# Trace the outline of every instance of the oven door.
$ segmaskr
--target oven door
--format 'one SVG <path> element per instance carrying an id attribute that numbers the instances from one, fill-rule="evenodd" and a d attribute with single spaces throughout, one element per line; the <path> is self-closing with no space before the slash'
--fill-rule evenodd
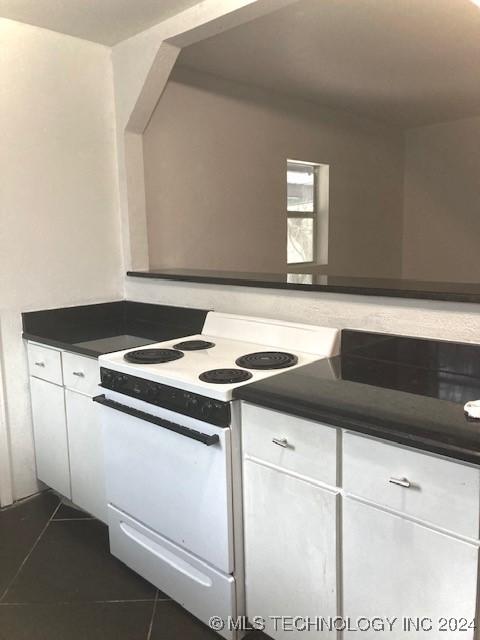
<path id="1" fill-rule="evenodd" d="M 174 543 L 226 573 L 233 573 L 234 567 L 230 429 L 218 427 L 109 391 L 107 396 L 97 396 L 104 436 L 107 497 L 109 503 Z"/>

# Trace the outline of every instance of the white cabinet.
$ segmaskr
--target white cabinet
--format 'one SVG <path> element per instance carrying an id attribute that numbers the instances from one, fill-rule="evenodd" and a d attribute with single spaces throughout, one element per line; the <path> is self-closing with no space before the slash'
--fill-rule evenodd
<path id="1" fill-rule="evenodd" d="M 249 618 L 287 615 L 316 618 L 314 616 L 333 617 L 337 616 L 337 496 L 333 492 L 282 472 L 247 460 L 244 465 L 244 506 L 246 591 L 247 613 Z M 273 620 L 267 620 L 266 633 L 274 638 L 308 637 L 335 638 L 335 632 L 314 632 L 282 630 Z"/>
<path id="2" fill-rule="evenodd" d="M 470 538 L 479 539 L 480 508 L 480 473 L 478 468 L 363 436 L 346 432 L 343 439 L 343 486 L 346 492 L 372 502 Z"/>
<path id="3" fill-rule="evenodd" d="M 90 397 L 67 389 L 65 393 L 70 463 L 71 485 L 71 498 L 74 503 L 101 520 L 107 522 L 107 508 L 105 490 L 103 447 L 101 427 L 97 418 L 95 405 Z"/>
<path id="4" fill-rule="evenodd" d="M 64 384 L 65 388 L 91 396 L 96 394 L 99 382 L 99 368 L 98 361 L 94 358 L 84 356 L 63 351 L 62 356 Z"/>
<path id="5" fill-rule="evenodd" d="M 61 355 L 60 351 L 30 342 L 27 347 L 27 353 L 30 375 L 61 386 L 63 382 Z"/>
<path id="6" fill-rule="evenodd" d="M 312 480 L 335 486 L 337 477 L 337 441 L 338 429 L 279 412 L 258 407 L 247 403 L 242 403 L 242 424 L 246 426 L 242 431 L 242 441 L 243 455 L 248 458 L 256 459 L 299 475 L 311 478 Z"/>
<path id="7" fill-rule="evenodd" d="M 65 410 L 64 391 L 62 387 L 42 379 L 31 377 L 30 383 L 36 460 L 37 475 L 40 480 L 68 498 L 71 498 L 68 443 Z"/>
<path id="8" fill-rule="evenodd" d="M 474 630 L 468 627 L 475 619 L 478 549 L 476 545 L 437 531 L 399 515 L 395 515 L 347 497 L 344 501 L 343 526 L 343 573 L 344 615 L 354 620 L 363 617 L 370 619 L 379 616 L 397 619 L 392 631 L 372 631 L 347 633 L 343 636 L 395 640 L 444 637 L 450 640 L 461 638 L 468 640 L 474 639 Z M 423 630 L 415 631 L 416 619 L 422 620 Z M 404 629 L 405 619 L 411 619 L 408 631 Z M 449 623 L 441 623 L 444 618 Z"/>
<path id="9" fill-rule="evenodd" d="M 99 382 L 99 367 L 96 359 L 29 343 L 27 347 L 30 372 L 30 381 L 37 476 L 44 483 L 70 499 L 79 507 L 102 520 L 107 522 L 107 507 L 105 493 L 104 466 L 101 427 L 92 398 Z"/>
<path id="10" fill-rule="evenodd" d="M 341 637 L 394 640 L 437 638 L 473 640 L 477 614 L 480 495 L 480 473 L 477 467 L 415 450 L 249 405 L 242 405 L 242 416 L 246 595 L 247 617 L 297 616 L 311 620 L 340 617 Z M 290 638 L 293 631 L 269 626 L 265 631 L 274 638 Z M 337 486 L 332 483 L 340 470 Z"/>

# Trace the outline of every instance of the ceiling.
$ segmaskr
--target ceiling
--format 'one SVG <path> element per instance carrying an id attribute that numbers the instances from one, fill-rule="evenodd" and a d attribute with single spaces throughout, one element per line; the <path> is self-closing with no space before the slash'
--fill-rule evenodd
<path id="1" fill-rule="evenodd" d="M 184 49 L 180 57 L 181 64 L 228 78 L 296 96 L 322 104 L 358 113 L 403 127 L 414 126 L 480 114 L 480 8 L 468 0 L 301 0 L 292 5 Z"/>
<path id="2" fill-rule="evenodd" d="M 174 15 L 198 3 L 199 0 L 0 0 L 0 16 L 107 45 L 113 45 Z"/>

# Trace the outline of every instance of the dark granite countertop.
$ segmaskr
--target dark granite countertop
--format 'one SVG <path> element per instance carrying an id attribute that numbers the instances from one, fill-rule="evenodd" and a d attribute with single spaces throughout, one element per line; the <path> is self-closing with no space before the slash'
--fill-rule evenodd
<path id="1" fill-rule="evenodd" d="M 229 285 L 278 289 L 316 291 L 360 295 L 407 298 L 476 303 L 480 302 L 480 284 L 472 283 L 441 282 L 386 278 L 349 277 L 311 273 L 288 272 L 272 273 L 217 271 L 197 269 L 163 268 L 144 271 L 128 271 L 126 276 L 142 278 Z"/>
<path id="2" fill-rule="evenodd" d="M 29 340 L 94 357 L 107 353 L 194 334 L 201 332 L 207 311 L 197 309 L 141 303 L 122 300 L 113 302 L 22 313 L 23 337 Z"/>
<path id="3" fill-rule="evenodd" d="M 310 364 L 236 389 L 233 396 L 255 404 L 388 440 L 475 464 L 480 464 L 480 421 L 470 421 L 464 416 L 463 405 L 470 400 L 480 399 L 480 346 L 467 344 L 429 340 L 345 330 L 342 334 L 342 355 Z"/>

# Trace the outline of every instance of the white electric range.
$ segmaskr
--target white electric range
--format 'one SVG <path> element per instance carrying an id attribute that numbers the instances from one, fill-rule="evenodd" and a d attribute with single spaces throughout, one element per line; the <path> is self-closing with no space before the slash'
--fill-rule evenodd
<path id="1" fill-rule="evenodd" d="M 110 542 L 111 552 L 207 624 L 212 615 L 225 619 L 245 615 L 244 602 L 240 434 L 240 405 L 231 399 L 234 388 L 339 353 L 339 330 L 266 319 L 209 312 L 202 333 L 135 349 L 100 356 L 102 395 L 95 398 L 100 407 L 104 432 Z M 236 632 L 227 628 L 219 631 L 225 638 L 235 638 Z"/>

